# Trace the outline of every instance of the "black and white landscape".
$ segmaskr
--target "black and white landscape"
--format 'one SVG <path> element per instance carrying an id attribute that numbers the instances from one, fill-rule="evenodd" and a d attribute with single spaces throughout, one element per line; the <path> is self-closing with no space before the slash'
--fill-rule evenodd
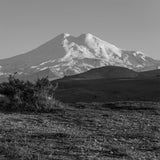
<path id="1" fill-rule="evenodd" d="M 124 159 L 128 160 L 135 159 L 151 159 L 155 160 L 160 158 L 160 118 L 160 69 L 159 71 L 160 61 L 146 56 L 142 52 L 122 50 L 90 34 L 83 34 L 78 37 L 74 37 L 67 34 L 61 34 L 52 40 L 34 50 L 24 54 L 6 59 L 0 60 L 1 70 L 1 83 L 0 87 L 1 99 L 1 110 L 0 117 L 1 133 L 0 158 L 3 160 L 9 160 L 13 159 L 18 160 L 48 160 L 52 159 L 63 160 L 94 159 L 98 160 L 109 159 Z M 13 75 L 8 80 L 9 75 Z"/>
<path id="2" fill-rule="evenodd" d="M 159 48 L 160 34 L 159 30 L 160 26 L 159 19 L 160 12 L 159 8 L 160 2 L 147 0 L 136 0 L 132 1 L 126 0 L 83 0 L 79 1 L 71 0 L 44 0 L 6 0 L 0 2 L 0 113 L 0 160 L 160 160 L 160 63 Z"/>

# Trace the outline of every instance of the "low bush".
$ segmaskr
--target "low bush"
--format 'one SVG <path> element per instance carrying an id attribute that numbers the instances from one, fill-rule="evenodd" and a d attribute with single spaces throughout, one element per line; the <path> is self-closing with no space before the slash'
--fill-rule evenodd
<path id="1" fill-rule="evenodd" d="M 24 111 L 47 112 L 52 110 L 60 103 L 56 100 L 55 99 L 55 91 L 58 86 L 58 84 L 55 85 L 55 86 L 49 81 L 47 77 L 45 78 L 39 79 L 34 83 L 27 81 L 26 82 L 22 80 L 18 79 L 17 79 L 13 76 L 9 76 L 8 81 L 0 84 L 0 94 L 4 95 L 9 101 L 5 103 L 3 101 L 3 105 L 1 105 L 1 110 L 10 111 Z"/>

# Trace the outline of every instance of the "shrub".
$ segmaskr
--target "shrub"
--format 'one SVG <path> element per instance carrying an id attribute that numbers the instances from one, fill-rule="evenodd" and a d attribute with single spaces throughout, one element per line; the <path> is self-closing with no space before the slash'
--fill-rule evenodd
<path id="1" fill-rule="evenodd" d="M 26 82 L 22 80 L 18 79 L 17 79 L 13 76 L 9 76 L 8 81 L 0 84 L 0 94 L 2 94 L 6 96 L 9 100 L 9 103 L 8 103 L 4 106 L 1 109 L 9 111 L 35 111 L 37 112 L 54 110 L 52 109 L 56 106 L 57 102 L 55 99 L 55 91 L 58 86 L 58 84 L 57 83 L 55 87 L 48 79 L 48 77 L 40 79 L 39 79 L 34 83 L 27 81 Z"/>

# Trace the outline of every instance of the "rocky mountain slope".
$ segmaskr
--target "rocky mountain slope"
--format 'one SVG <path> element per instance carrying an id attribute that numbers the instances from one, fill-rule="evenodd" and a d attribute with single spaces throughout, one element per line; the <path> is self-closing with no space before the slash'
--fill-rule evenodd
<path id="1" fill-rule="evenodd" d="M 69 34 L 61 34 L 37 48 L 27 53 L 23 54 L 13 57 L 5 59 L 0 60 L 0 80 L 15 72 L 21 77 L 30 77 L 38 75 L 37 78 L 40 76 L 41 78 L 41 73 L 48 72 L 48 73 L 52 72 L 53 73 L 51 78 L 56 79 L 64 76 L 73 75 L 85 72 L 93 68 L 97 68 L 110 65 L 115 66 L 119 66 L 124 67 L 138 71 L 157 69 L 160 67 L 160 61 L 154 59 L 145 55 L 144 53 L 137 51 L 129 51 L 120 49 L 110 43 L 106 42 L 91 34 L 83 34 L 77 37 L 75 37 Z"/>

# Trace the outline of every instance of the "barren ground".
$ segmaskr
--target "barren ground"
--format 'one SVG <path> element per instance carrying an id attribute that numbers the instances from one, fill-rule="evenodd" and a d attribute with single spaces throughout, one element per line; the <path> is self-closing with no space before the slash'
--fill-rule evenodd
<path id="1" fill-rule="evenodd" d="M 160 160 L 160 104 L 155 104 L 143 102 L 138 103 L 132 102 L 125 103 L 120 103 L 83 103 L 66 105 L 65 108 L 57 109 L 52 113 L 10 113 L 0 113 L 0 160 Z"/>

